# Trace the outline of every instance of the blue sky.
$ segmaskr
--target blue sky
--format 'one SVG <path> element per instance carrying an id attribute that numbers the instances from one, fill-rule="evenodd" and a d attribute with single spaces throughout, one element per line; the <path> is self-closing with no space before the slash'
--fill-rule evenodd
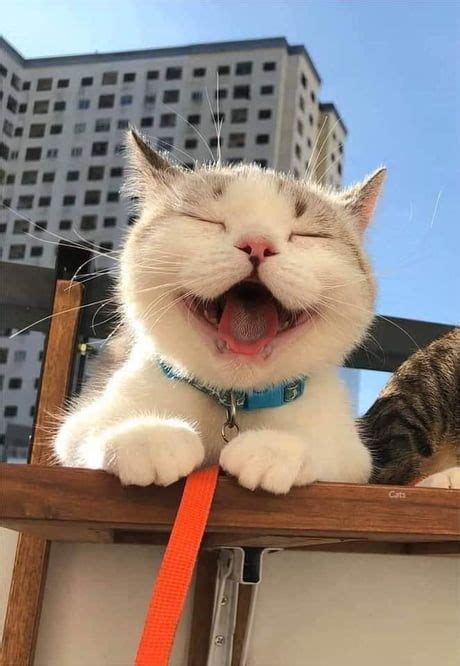
<path id="1" fill-rule="evenodd" d="M 1 33 L 26 57 L 179 45 L 198 42 L 279 36 L 306 46 L 323 79 L 322 100 L 334 100 L 349 130 L 344 173 L 345 184 L 358 179 L 381 163 L 387 165 L 389 174 L 384 194 L 367 241 L 380 283 L 378 310 L 384 314 L 458 324 L 460 308 L 459 250 L 460 246 L 459 163 L 460 4 L 455 0 L 340 0 L 165 0 L 78 0 L 2 0 Z M 384 378 L 376 372 L 363 376 L 361 406 L 367 405 Z"/>

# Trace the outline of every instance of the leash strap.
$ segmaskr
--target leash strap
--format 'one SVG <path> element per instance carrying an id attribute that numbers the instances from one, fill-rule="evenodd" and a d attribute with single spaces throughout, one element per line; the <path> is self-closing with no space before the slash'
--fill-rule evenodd
<path id="1" fill-rule="evenodd" d="M 216 487 L 219 470 L 218 465 L 194 472 L 187 477 L 182 497 L 171 533 L 153 590 L 134 666 L 167 666 L 172 648 L 176 631 L 192 576 Z"/>

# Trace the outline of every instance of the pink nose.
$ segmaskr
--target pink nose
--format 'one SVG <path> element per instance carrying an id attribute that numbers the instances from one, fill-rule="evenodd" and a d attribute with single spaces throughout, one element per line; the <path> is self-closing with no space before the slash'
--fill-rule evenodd
<path id="1" fill-rule="evenodd" d="M 278 254 L 273 244 L 263 238 L 242 238 L 235 246 L 236 248 L 249 255 L 250 262 L 256 267 L 261 263 L 271 256 Z"/>

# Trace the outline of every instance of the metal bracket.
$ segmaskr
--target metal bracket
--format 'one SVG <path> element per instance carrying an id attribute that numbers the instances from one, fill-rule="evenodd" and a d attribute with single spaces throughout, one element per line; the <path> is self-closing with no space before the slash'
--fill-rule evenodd
<path id="1" fill-rule="evenodd" d="M 206 666 L 232 666 L 233 640 L 235 630 L 238 605 L 238 594 L 240 585 L 252 585 L 252 592 L 250 606 L 240 662 L 240 666 L 245 666 L 247 658 L 252 629 L 258 586 L 262 577 L 262 562 L 264 554 L 281 550 L 276 548 L 262 548 L 220 547 L 219 554 L 211 629 L 209 650 Z"/>

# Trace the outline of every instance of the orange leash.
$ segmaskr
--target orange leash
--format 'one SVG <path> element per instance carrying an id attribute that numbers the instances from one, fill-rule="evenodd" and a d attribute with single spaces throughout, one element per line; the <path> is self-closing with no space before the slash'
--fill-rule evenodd
<path id="1" fill-rule="evenodd" d="M 181 615 L 208 517 L 216 486 L 219 470 L 218 465 L 192 473 L 188 476 L 172 530 L 153 590 L 135 662 L 136 666 L 167 666 L 172 648 L 178 623 Z"/>

